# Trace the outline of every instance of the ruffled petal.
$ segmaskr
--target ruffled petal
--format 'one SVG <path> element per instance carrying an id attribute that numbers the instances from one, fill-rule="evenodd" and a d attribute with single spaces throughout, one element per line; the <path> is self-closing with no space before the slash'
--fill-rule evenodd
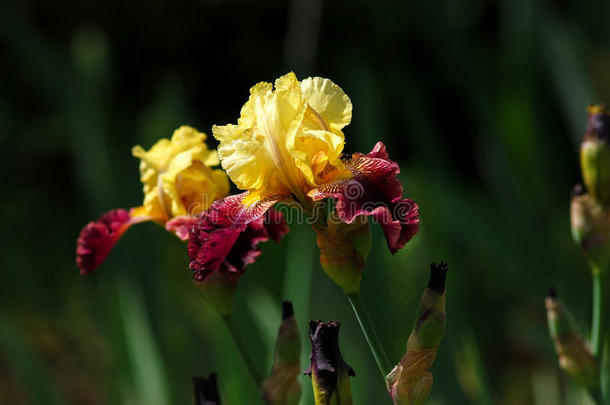
<path id="1" fill-rule="evenodd" d="M 385 145 L 379 141 L 370 153 L 365 155 L 358 153 L 345 161 L 346 168 L 353 174 L 352 178 L 335 181 L 323 185 L 310 191 L 308 195 L 315 201 L 330 197 L 337 199 L 336 208 L 338 218 L 347 223 L 352 223 L 357 216 L 362 215 L 371 216 L 381 224 L 390 251 L 394 253 L 404 246 L 418 231 L 420 221 L 418 211 L 418 206 L 412 199 L 402 199 L 403 189 L 397 177 L 400 170 L 397 163 L 389 160 Z"/>
<path id="2" fill-rule="evenodd" d="M 275 85 L 261 82 L 251 88 L 250 97 L 242 109 L 236 125 L 213 126 L 213 135 L 219 142 L 218 153 L 222 166 L 238 188 L 259 195 L 279 194 L 288 191 L 306 206 L 309 202 L 305 195 L 308 191 L 329 179 L 335 180 L 349 176 L 340 158 L 345 139 L 342 130 L 351 120 L 352 103 L 342 89 L 327 78 L 310 78 L 299 82 L 293 73 L 288 73 L 275 81 Z"/>
<path id="3" fill-rule="evenodd" d="M 185 215 L 183 216 L 179 216 L 172 219 L 166 223 L 165 227 L 167 231 L 174 233 L 183 241 L 188 240 L 189 234 L 195 225 L 196 223 L 196 217 Z"/>
<path id="4" fill-rule="evenodd" d="M 280 198 L 270 198 L 248 205 L 243 205 L 243 200 L 249 193 L 244 193 L 228 197 L 213 203 L 209 210 L 205 211 L 195 222 L 189 236 L 188 250 L 191 261 L 189 267 L 194 273 L 194 279 L 199 282 L 204 280 L 212 273 L 218 271 L 226 271 L 240 275 L 244 272 L 246 266 L 255 261 L 256 257 L 260 254 L 259 243 L 271 239 L 277 242 L 288 230 L 282 214 L 271 208 Z"/>
<path id="5" fill-rule="evenodd" d="M 132 216 L 127 210 L 121 209 L 114 209 L 101 216 L 97 221 L 88 223 L 81 231 L 77 241 L 76 258 L 76 262 L 81 274 L 88 274 L 95 270 L 107 257 L 121 237 L 130 226 L 136 223 L 148 220 L 150 218 L 143 216 Z"/>
<path id="6" fill-rule="evenodd" d="M 259 191 L 263 189 L 270 193 L 279 192 L 287 186 L 294 193 L 301 188 L 301 181 L 293 158 L 289 152 L 306 107 L 305 101 L 301 97 L 298 82 L 293 73 L 281 77 L 276 82 L 276 91 L 270 83 L 261 82 L 251 88 L 249 99 L 242 109 L 237 125 L 213 126 L 213 136 L 219 140 L 218 153 L 222 166 L 238 188 L 245 190 Z"/>
<path id="7" fill-rule="evenodd" d="M 141 160 L 140 166 L 141 180 L 144 185 L 145 198 L 143 207 L 146 209 L 146 213 L 162 223 L 176 216 L 198 214 L 207 209 L 213 201 L 226 196 L 229 190 L 228 176 L 221 170 L 212 168 L 220 163 L 216 151 L 208 149 L 205 143 L 206 135 L 189 126 L 182 126 L 175 131 L 170 139 L 161 139 L 147 151 L 136 145 L 132 150 L 133 155 Z"/>
<path id="8" fill-rule="evenodd" d="M 317 114 L 323 122 L 322 127 L 335 131 L 343 128 L 351 122 L 352 112 L 352 104 L 350 99 L 341 88 L 329 79 L 317 77 L 307 78 L 301 81 L 301 90 L 309 105 Z"/>

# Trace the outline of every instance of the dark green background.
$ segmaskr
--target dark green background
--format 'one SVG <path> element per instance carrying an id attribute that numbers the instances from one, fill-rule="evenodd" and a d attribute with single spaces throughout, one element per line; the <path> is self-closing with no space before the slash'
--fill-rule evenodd
<path id="1" fill-rule="evenodd" d="M 142 224 L 129 231 L 103 266 L 91 276 L 81 278 L 73 260 L 79 228 L 111 208 L 138 206 L 142 199 L 137 160 L 131 157 L 130 148 L 137 143 L 147 148 L 183 123 L 211 134 L 211 125 L 235 122 L 251 86 L 294 70 L 301 79 L 314 74 L 332 79 L 353 99 L 353 122 L 346 128 L 347 152 L 368 151 L 379 139 L 387 144 L 391 157 L 400 162 L 407 195 L 421 204 L 422 232 L 392 258 L 378 228 L 362 282 L 363 296 L 393 362 L 400 359 L 431 261 L 448 261 L 448 325 L 434 369 L 435 383 L 429 404 L 535 404 L 578 403 L 578 392 L 560 372 L 546 329 L 543 300 L 547 287 L 555 285 L 585 331 L 590 323 L 590 279 L 586 263 L 570 239 L 568 206 L 571 187 L 579 180 L 577 147 L 585 125 L 587 103 L 610 99 L 610 3 L 603 1 L 458 0 L 422 1 L 177 1 L 25 1 L 0 3 L 0 124 L 2 241 L 0 291 L 0 404 L 191 404 L 191 377 L 217 371 L 225 404 L 260 404 L 256 389 L 219 318 L 198 296 L 188 271 L 185 248 L 175 237 L 153 224 Z M 261 256 L 240 281 L 238 312 L 252 310 L 260 337 L 251 339 L 262 368 L 269 369 L 271 344 L 279 322 L 281 299 L 293 299 L 303 334 L 308 319 L 340 320 L 343 356 L 358 373 L 351 381 L 356 404 L 389 404 L 381 378 L 343 295 L 319 268 L 313 232 L 305 225 L 295 225 L 281 244 L 266 243 Z M 312 403 L 308 378 L 304 376 L 305 404 Z M 305 340 L 304 369 L 309 347 Z"/>

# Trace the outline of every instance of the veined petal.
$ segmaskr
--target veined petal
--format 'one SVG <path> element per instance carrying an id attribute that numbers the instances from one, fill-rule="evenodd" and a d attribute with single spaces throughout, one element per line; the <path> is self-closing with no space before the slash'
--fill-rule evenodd
<path id="1" fill-rule="evenodd" d="M 144 216 L 132 215 L 127 211 L 123 209 L 114 209 L 101 216 L 97 221 L 88 223 L 81 231 L 77 242 L 76 261 L 82 275 L 92 272 L 105 260 L 121 237 L 132 224 L 149 220 L 150 218 Z"/>
<path id="2" fill-rule="evenodd" d="M 170 232 L 175 233 L 180 239 L 184 241 L 188 240 L 189 235 L 191 231 L 196 224 L 197 218 L 189 215 L 175 217 L 167 222 L 165 226 L 166 230 Z"/>
<path id="3" fill-rule="evenodd" d="M 320 78 L 309 78 L 300 83 L 293 72 L 276 79 L 275 88 L 269 83 L 262 82 L 251 88 L 249 99 L 243 107 L 237 125 L 213 126 L 213 136 L 220 141 L 218 151 L 222 166 L 236 185 L 241 189 L 250 191 L 252 195 L 291 194 L 302 203 L 310 205 L 306 194 L 310 189 L 331 179 L 344 178 L 350 175 L 339 158 L 344 147 L 344 136 L 341 129 L 350 122 L 352 105 L 346 94 L 336 85 L 329 80 Z"/>
<path id="4" fill-rule="evenodd" d="M 368 215 L 380 222 L 390 250 L 394 253 L 404 246 L 417 232 L 419 228 L 419 221 L 418 206 L 412 199 L 402 199 L 403 189 L 397 177 L 400 169 L 397 164 L 389 159 L 384 144 L 379 141 L 368 155 L 357 153 L 344 162 L 354 177 L 330 182 L 310 191 L 308 195 L 315 201 L 330 197 L 337 199 L 336 208 L 338 218 L 347 223 L 352 223 L 358 215 Z"/>
<path id="5" fill-rule="evenodd" d="M 318 77 L 304 79 L 301 83 L 301 91 L 307 102 L 323 121 L 326 128 L 335 131 L 340 130 L 351 122 L 352 112 L 352 103 L 348 96 L 344 93 L 342 89 L 330 80 Z"/>
<path id="6" fill-rule="evenodd" d="M 197 219 L 189 237 L 188 251 L 191 261 L 189 267 L 194 273 L 194 280 L 203 281 L 212 273 L 218 271 L 226 271 L 242 275 L 247 265 L 253 262 L 260 253 L 257 245 L 261 242 L 271 239 L 278 241 L 288 230 L 282 215 L 271 208 L 278 200 L 272 198 L 247 206 L 242 203 L 248 192 L 218 200 Z"/>
<path id="7" fill-rule="evenodd" d="M 287 149 L 287 143 L 293 143 L 294 133 L 302 117 L 305 107 L 304 101 L 300 99 L 298 87 L 290 84 L 290 78 L 285 76 L 276 81 L 277 90 L 273 91 L 272 85 L 264 82 L 255 85 L 250 91 L 250 98 L 243 108 L 237 125 L 213 126 L 213 136 L 220 141 L 218 152 L 222 165 L 229 176 L 240 189 L 256 191 L 260 193 L 270 194 L 281 192 L 287 188 L 294 192 L 300 189 L 299 182 L 294 161 Z"/>

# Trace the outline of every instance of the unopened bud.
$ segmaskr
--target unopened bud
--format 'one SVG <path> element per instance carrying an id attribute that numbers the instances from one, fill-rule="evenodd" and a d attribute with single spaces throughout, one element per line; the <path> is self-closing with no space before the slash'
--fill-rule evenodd
<path id="1" fill-rule="evenodd" d="M 593 270 L 599 272 L 604 271 L 610 261 L 610 207 L 606 208 L 589 194 L 580 194 L 582 188 L 577 186 L 572 197 L 571 208 L 571 227 L 573 239 L 582 250 L 593 265 Z"/>
<path id="2" fill-rule="evenodd" d="M 324 323 L 320 321 L 310 321 L 310 327 L 309 334 L 312 346 L 311 367 L 304 373 L 311 376 L 313 389 L 314 393 L 315 405 L 352 405 L 351 389 L 349 380 L 349 376 L 356 376 L 353 370 L 344 360 L 339 349 L 338 334 L 341 323 L 335 322 Z"/>
<path id="3" fill-rule="evenodd" d="M 570 313 L 558 298 L 554 289 L 551 289 L 545 300 L 549 331 L 552 338 L 558 355 L 560 367 L 578 381 L 590 389 L 597 389 L 599 386 L 599 370 L 595 359 L 589 345 L 581 336 L 579 332 L 575 321 Z"/>
<path id="4" fill-rule="evenodd" d="M 442 262 L 438 265 L 432 263 L 430 280 L 422 296 L 410 336 L 407 342 L 406 353 L 386 378 L 387 387 L 390 395 L 395 405 L 415 405 L 424 404 L 431 391 L 433 381 L 433 377 L 429 370 L 435 359 L 445 328 L 446 321 L 445 306 L 446 300 L 445 285 L 447 265 Z"/>
<path id="5" fill-rule="evenodd" d="M 194 395 L 194 405 L 221 405 L 217 387 L 217 376 L 215 373 L 211 373 L 207 379 L 202 377 L 193 377 Z"/>
<path id="6" fill-rule="evenodd" d="M 314 225 L 317 244 L 320 250 L 320 264 L 329 277 L 347 293 L 353 293 L 360 291 L 360 283 L 366 259 L 370 250 L 371 240 L 369 225 L 365 216 L 357 217 L 353 223 L 347 224 L 331 216 L 326 225 Z"/>
<path id="7" fill-rule="evenodd" d="M 284 302 L 282 319 L 274 349 L 274 359 L 271 374 L 262 382 L 262 391 L 263 397 L 266 403 L 272 405 L 297 405 L 300 399 L 302 392 L 301 387 L 297 379 L 300 373 L 301 367 L 300 363 L 301 343 L 299 332 L 296 320 L 294 315 L 292 303 L 288 302 Z"/>
<path id="8" fill-rule="evenodd" d="M 610 205 L 610 117 L 605 104 L 597 104 L 588 107 L 588 120 L 587 127 L 581 147 L 580 151 L 582 175 L 587 191 L 604 206 Z"/>

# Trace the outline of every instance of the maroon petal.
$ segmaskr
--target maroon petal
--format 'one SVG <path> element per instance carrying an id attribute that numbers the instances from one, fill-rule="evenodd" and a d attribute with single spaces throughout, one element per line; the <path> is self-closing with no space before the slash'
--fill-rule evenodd
<path id="1" fill-rule="evenodd" d="M 194 273 L 195 281 L 203 281 L 212 273 L 216 271 L 227 271 L 241 275 L 248 264 L 253 263 L 260 253 L 258 244 L 269 239 L 278 241 L 288 230 L 282 214 L 271 208 L 279 199 L 269 198 L 249 206 L 242 205 L 242 201 L 248 192 L 228 197 L 213 203 L 211 207 L 196 220 L 189 236 L 188 250 L 191 261 L 189 267 Z"/>
<path id="2" fill-rule="evenodd" d="M 197 219 L 191 216 L 184 215 L 182 216 L 177 216 L 170 220 L 165 224 L 166 230 L 167 230 L 175 234 L 182 240 L 184 241 L 188 239 L 190 231 L 191 231 L 195 224 Z"/>
<path id="3" fill-rule="evenodd" d="M 76 259 L 77 265 L 80 269 L 80 273 L 84 275 L 89 273 L 96 269 L 107 257 L 125 231 L 134 223 L 128 211 L 121 209 L 114 209 L 101 216 L 97 221 L 88 223 L 81 231 L 77 242 Z"/>
<path id="4" fill-rule="evenodd" d="M 282 213 L 272 208 L 265 213 L 265 219 L 263 223 L 266 232 L 271 240 L 277 243 L 281 240 L 281 238 L 289 232 L 289 228 L 284 217 Z"/>
<path id="5" fill-rule="evenodd" d="M 360 153 L 353 154 L 350 158 L 345 161 L 346 166 L 352 173 L 354 177 L 325 184 L 310 191 L 308 195 L 315 201 L 330 197 L 336 199 L 336 211 L 340 220 L 351 224 L 358 215 L 368 215 L 380 222 L 390 251 L 394 253 L 404 246 L 418 231 L 420 221 L 418 211 L 418 206 L 412 199 L 402 199 L 403 189 L 397 176 L 400 170 L 396 162 L 389 160 L 385 145 L 379 141 L 370 153 L 365 155 Z"/>

